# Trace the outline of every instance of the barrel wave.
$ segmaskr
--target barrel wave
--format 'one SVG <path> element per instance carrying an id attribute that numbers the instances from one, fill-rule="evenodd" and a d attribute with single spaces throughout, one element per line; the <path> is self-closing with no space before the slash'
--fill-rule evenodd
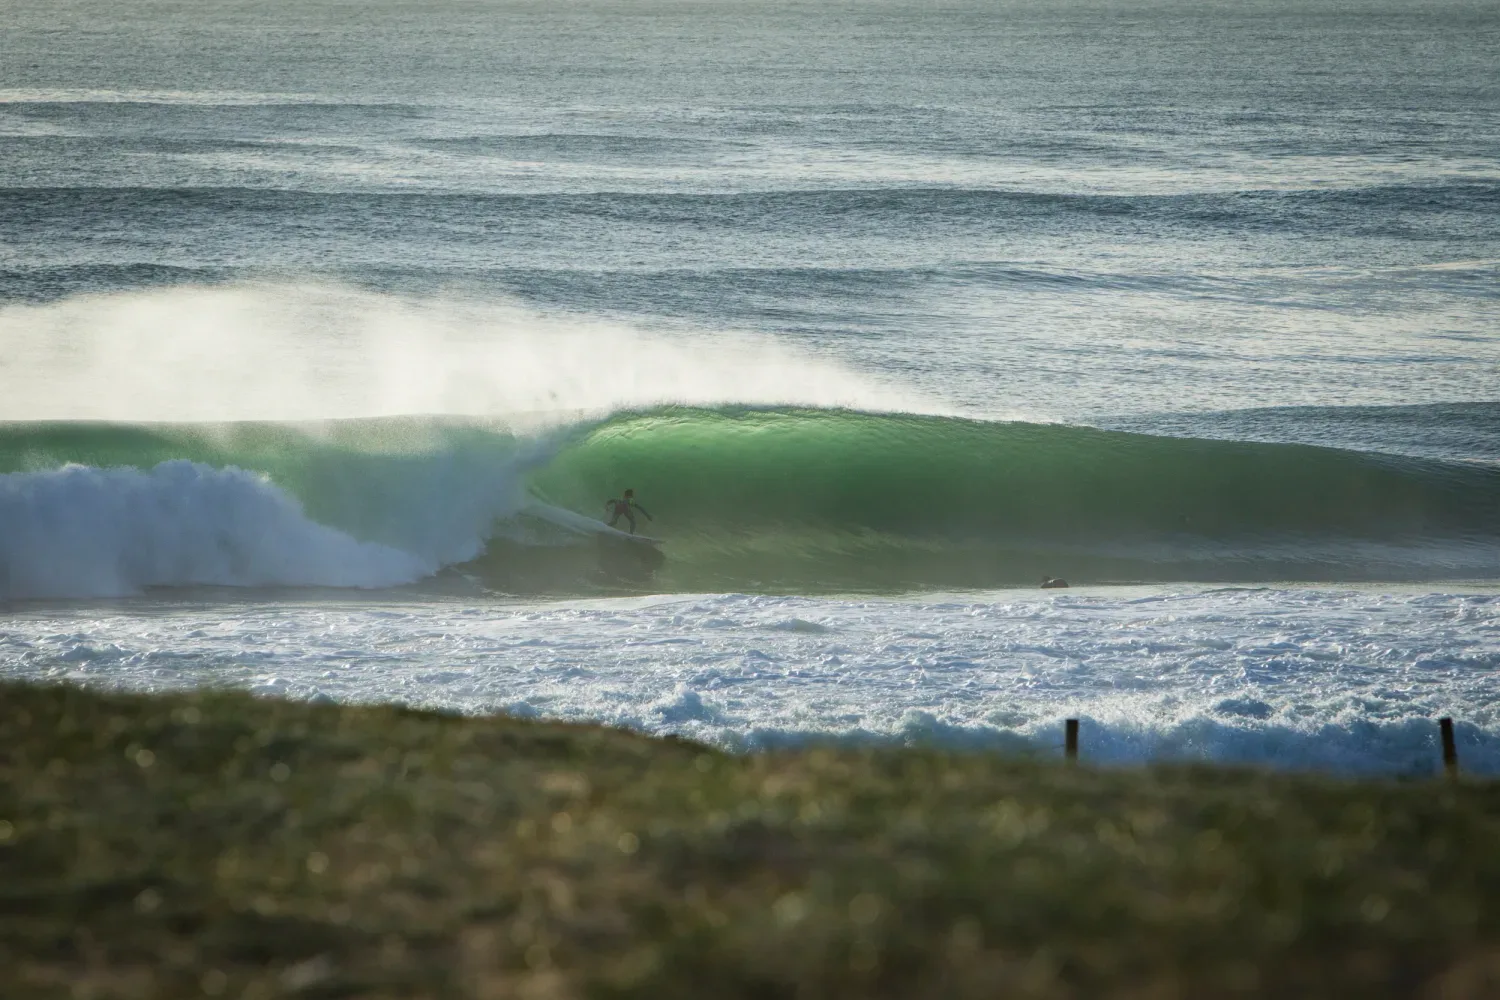
<path id="1" fill-rule="evenodd" d="M 1044 424 L 983 422 L 939 417 L 780 409 L 663 411 L 621 416 L 583 434 L 532 479 L 535 491 L 550 502 L 582 510 L 627 484 L 645 498 L 671 546 L 660 580 L 680 589 L 901 589 L 1035 584 L 1042 575 L 1062 575 L 1079 582 L 1415 579 L 1496 575 L 1500 523 L 1500 471 L 1493 467 L 1296 445 L 1196 440 Z"/>
<path id="2" fill-rule="evenodd" d="M 418 417 L 326 423 L 201 425 L 11 424 L 0 428 L 0 580 L 10 598 L 94 596 L 197 584 L 384 587 L 459 576 L 496 591 L 518 593 L 665 591 L 874 592 L 1033 585 L 1045 574 L 1075 582 L 1427 580 L 1500 577 L 1500 470 L 1492 465 L 1304 446 L 1155 436 L 1072 426 L 810 409 L 668 407 L 520 432 L 500 422 Z M 640 528 L 661 539 L 659 555 L 577 515 L 600 516 L 604 500 L 631 486 L 655 519 Z"/>

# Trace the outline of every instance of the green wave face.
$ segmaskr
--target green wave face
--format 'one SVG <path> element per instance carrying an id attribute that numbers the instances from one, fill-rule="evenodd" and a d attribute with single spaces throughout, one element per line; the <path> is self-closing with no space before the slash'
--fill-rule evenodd
<path id="1" fill-rule="evenodd" d="M 872 591 L 1029 585 L 1050 574 L 1078 583 L 1124 581 L 1402 580 L 1500 577 L 1500 471 L 1492 467 L 1299 446 L 1168 438 L 1074 427 L 836 411 L 667 408 L 574 427 L 546 441 L 518 437 L 496 422 L 416 417 L 317 424 L 129 425 L 62 423 L 0 425 L 0 472 L 41 472 L 66 463 L 143 468 L 174 458 L 259 471 L 296 499 L 310 518 L 355 536 L 412 551 L 433 566 L 458 562 L 499 590 L 527 593 L 583 593 L 616 588 L 680 591 Z M 605 501 L 629 486 L 654 518 L 639 529 L 663 540 L 659 568 L 606 540 L 533 530 L 520 510 L 527 495 L 598 519 Z"/>
<path id="2" fill-rule="evenodd" d="M 1308 447 L 1155 437 L 1064 426 L 804 410 L 669 410 L 618 417 L 583 434 L 532 479 L 538 494 L 559 505 L 592 513 L 628 486 L 657 520 L 641 529 L 666 539 L 669 558 L 657 581 L 673 589 L 890 589 L 1034 584 L 1041 575 L 1070 575 L 1079 580 L 1171 580 L 1351 579 L 1481 574 L 1500 534 L 1500 473 L 1490 468 Z"/>

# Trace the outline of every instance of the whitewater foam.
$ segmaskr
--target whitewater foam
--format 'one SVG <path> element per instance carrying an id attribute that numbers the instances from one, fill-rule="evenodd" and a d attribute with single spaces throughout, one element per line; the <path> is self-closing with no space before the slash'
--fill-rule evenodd
<path id="1" fill-rule="evenodd" d="M 1438 767 L 1437 717 L 1456 717 L 1465 769 L 1500 773 L 1500 701 L 1492 679 L 1500 661 L 1500 599 L 1493 589 L 1441 594 L 1418 590 L 1105 588 L 1062 593 L 999 592 L 906 599 L 832 599 L 717 595 L 475 605 L 468 601 L 300 602 L 251 600 L 207 606 L 142 600 L 123 607 L 17 609 L 0 627 L 0 672 L 7 676 L 97 684 L 147 691 L 225 684 L 276 696 L 346 702 L 396 702 L 447 710 L 604 722 L 658 734 L 676 734 L 743 751 L 821 742 L 939 746 L 1059 755 L 1064 717 L 1083 719 L 1083 757 L 1099 764 L 1182 758 L 1367 773 L 1430 774 Z"/>
<path id="2" fill-rule="evenodd" d="M 202 585 L 264 586 L 272 585 L 379 588 L 412 581 L 432 573 L 438 566 L 412 553 L 377 543 L 363 542 L 307 518 L 298 502 L 261 476 L 235 468 L 218 469 L 180 460 L 164 462 L 147 471 L 126 468 L 102 469 L 73 465 L 45 472 L 0 474 L 0 598 L 106 597 L 133 594 L 147 587 Z"/>

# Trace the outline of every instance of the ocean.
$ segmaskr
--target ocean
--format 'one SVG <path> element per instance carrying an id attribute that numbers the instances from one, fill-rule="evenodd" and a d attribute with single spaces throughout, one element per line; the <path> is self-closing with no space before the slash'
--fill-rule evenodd
<path id="1" fill-rule="evenodd" d="M 604 722 L 749 752 L 826 741 L 1058 753 L 1064 718 L 1082 718 L 1085 760 L 1198 760 L 1406 776 L 1434 771 L 1438 716 L 1454 717 L 1465 768 L 1500 773 L 1500 16 L 1488 3 L 1297 2 L 468 2 L 15 2 L 0 37 L 0 677 L 153 691 L 224 685 L 280 696 Z M 626 487 L 649 513 L 632 541 L 597 521 Z"/>

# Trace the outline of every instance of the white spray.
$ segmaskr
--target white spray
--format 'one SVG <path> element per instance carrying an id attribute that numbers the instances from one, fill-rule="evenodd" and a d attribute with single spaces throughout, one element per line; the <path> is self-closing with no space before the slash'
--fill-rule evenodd
<path id="1" fill-rule="evenodd" d="M 564 412 L 598 414 L 661 404 L 783 404 L 891 410 L 932 409 L 927 402 L 836 364 L 767 340 L 731 333 L 648 331 L 595 318 L 538 315 L 513 303 L 400 298 L 341 286 L 246 284 L 221 287 L 194 286 L 79 297 L 54 303 L 0 307 L 0 420 L 89 419 L 120 421 L 300 420 L 404 414 L 457 414 L 502 417 Z"/>

